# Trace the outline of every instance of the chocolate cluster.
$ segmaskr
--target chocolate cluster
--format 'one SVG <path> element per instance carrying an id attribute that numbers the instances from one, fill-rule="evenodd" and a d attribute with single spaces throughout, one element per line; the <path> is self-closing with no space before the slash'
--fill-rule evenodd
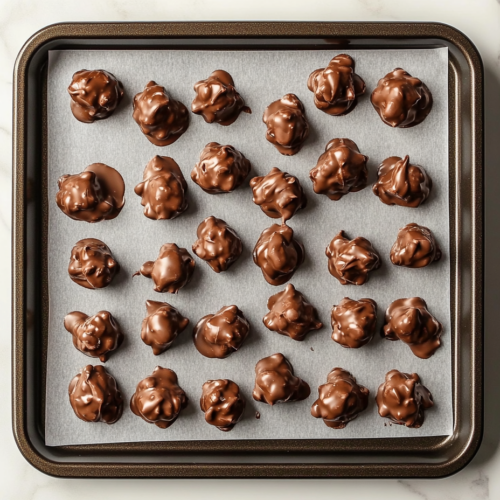
<path id="1" fill-rule="evenodd" d="M 250 172 L 251 166 L 249 160 L 240 152 L 232 146 L 228 145 L 222 145 L 216 142 L 212 142 L 207 144 L 200 154 L 200 159 L 191 172 L 191 179 L 206 192 L 210 194 L 215 194 L 228 193 L 233 191 L 241 185 Z"/>
<path id="2" fill-rule="evenodd" d="M 422 299 L 418 297 L 394 300 L 389 306 L 386 312 L 382 334 L 386 339 L 394 341 L 400 340 L 407 344 L 415 355 L 420 358 L 425 359 L 431 357 L 440 346 L 441 342 L 440 338 L 443 330 L 442 324 L 428 311 L 426 302 Z"/>
<path id="3" fill-rule="evenodd" d="M 391 249 L 390 256 L 391 261 L 394 265 L 412 268 L 419 268 L 424 267 L 436 261 L 439 261 L 441 257 L 441 251 L 432 233 L 427 227 L 421 226 L 415 223 L 410 223 L 399 230 L 396 241 Z"/>
<path id="4" fill-rule="evenodd" d="M 180 413 L 188 404 L 188 399 L 184 391 L 178 384 L 178 378 L 175 372 L 169 369 L 158 366 L 154 369 L 152 374 L 144 379 L 138 384 L 130 402 L 130 407 L 133 413 L 149 423 L 153 423 L 160 428 L 164 429 L 170 427 L 178 417 Z"/>
<path id="5" fill-rule="evenodd" d="M 292 284 L 288 284 L 284 290 L 270 297 L 267 304 L 269 311 L 263 319 L 264 325 L 270 330 L 298 341 L 303 341 L 310 331 L 322 328 L 323 324 L 319 321 L 316 308 L 308 302 L 300 291 L 296 290 Z"/>
<path id="6" fill-rule="evenodd" d="M 376 398 L 379 414 L 383 417 L 389 418 L 393 423 L 405 426 L 411 428 L 420 428 L 424 421 L 424 410 L 431 408 L 434 405 L 432 395 L 428 389 L 421 384 L 420 377 L 415 373 L 410 374 L 401 372 L 397 370 L 392 370 L 386 374 L 385 382 L 379 387 Z"/>
<path id="7" fill-rule="evenodd" d="M 281 171 L 279 168 L 275 167 L 265 176 L 251 178 L 250 185 L 253 191 L 253 202 L 260 207 L 263 212 L 268 216 L 272 218 L 281 218 L 283 224 L 287 221 L 292 218 L 297 211 L 306 207 L 307 203 L 307 199 L 304 191 L 297 177 Z"/>
<path id="8" fill-rule="evenodd" d="M 377 305 L 375 301 L 371 299 L 367 299 L 353 300 L 349 298 L 343 298 L 338 305 L 334 305 L 331 312 L 332 340 L 347 348 L 359 348 L 367 344 L 373 337 L 376 331 L 377 315 Z"/>
<path id="9" fill-rule="evenodd" d="M 325 195 L 332 200 L 338 200 L 350 192 L 356 192 L 365 188 L 367 184 L 367 177 L 368 173 L 367 166 L 368 157 L 360 153 L 356 144 L 349 139 L 333 139 L 327 145 L 324 153 L 320 156 L 316 165 L 310 172 L 309 176 L 313 184 L 313 189 L 315 193 Z"/>
<path id="10" fill-rule="evenodd" d="M 256 375 L 253 396 L 254 400 L 268 404 L 272 406 L 277 403 L 294 402 L 306 399 L 310 394 L 310 388 L 308 384 L 300 378 L 295 376 L 292 365 L 282 353 L 277 353 L 260 360 L 256 365 L 255 370 Z"/>
<path id="11" fill-rule="evenodd" d="M 140 274 L 153 280 L 154 285 L 153 289 L 157 292 L 177 293 L 182 288 L 190 282 L 195 266 L 195 262 L 189 253 L 185 248 L 179 248 L 176 244 L 168 243 L 161 247 L 158 257 L 155 261 L 148 261 L 144 263 L 140 270 L 133 275 L 135 276 Z"/>
<path id="12" fill-rule="evenodd" d="M 100 240 L 92 238 L 88 238 L 80 240 L 76 243 L 72 250 L 68 270 L 69 276 L 74 282 L 83 287 L 90 289 L 104 288 L 110 284 L 114 277 L 119 272 L 120 268 L 118 263 L 114 258 L 108 246 Z"/>
<path id="13" fill-rule="evenodd" d="M 124 337 L 119 325 L 110 312 L 106 311 L 101 311 L 93 316 L 89 316 L 84 313 L 78 311 L 74 311 L 65 316 L 64 321 L 64 325 L 67 331 L 72 334 L 73 344 L 79 351 L 88 356 L 100 359 L 101 362 L 106 362 L 110 353 L 118 348 L 121 344 Z"/>
<path id="14" fill-rule="evenodd" d="M 123 398 L 116 381 L 112 375 L 108 373 L 104 367 L 99 365 L 97 366 L 88 365 L 80 371 L 70 382 L 68 390 L 70 403 L 76 416 L 82 420 L 88 422 L 103 422 L 107 424 L 112 424 L 119 420 L 122 414 L 123 408 Z"/>
<path id="15" fill-rule="evenodd" d="M 156 156 L 149 161 L 145 169 L 143 175 L 143 181 L 138 184 L 134 190 L 137 195 L 142 197 L 141 204 L 144 208 L 144 215 L 152 220 L 174 219 L 182 213 L 188 208 L 188 202 L 186 194 L 187 190 L 187 184 L 183 175 L 178 165 L 172 158 L 163 156 Z"/>
<path id="16" fill-rule="evenodd" d="M 178 335 L 184 331 L 190 321 L 181 315 L 176 308 L 165 302 L 161 302 L 146 300 L 146 306 L 147 314 L 142 323 L 141 334 L 141 338 L 146 345 L 151 346 L 154 355 L 158 355 L 169 349 Z"/>
<path id="17" fill-rule="evenodd" d="M 56 195 L 56 202 L 61 211 L 74 220 L 85 221 L 90 223 L 113 219 L 119 214 L 125 203 L 124 195 L 125 191 L 125 185 L 121 174 L 113 168 L 101 163 L 90 164 L 82 173 L 72 175 L 68 174 L 61 176 L 58 180 L 59 190 Z"/>
<path id="18" fill-rule="evenodd" d="M 216 123 L 226 126 L 231 125 L 238 117 L 241 112 L 251 113 L 251 109 L 245 104 L 241 96 L 236 90 L 232 76 L 227 72 L 223 70 L 215 70 L 207 79 L 199 81 L 194 85 L 194 89 L 196 96 L 192 102 L 191 109 L 194 114 L 201 115 L 207 123 Z"/>
<path id="19" fill-rule="evenodd" d="M 356 382 L 356 378 L 349 372 L 340 368 L 335 368 L 327 375 L 327 383 L 322 385 L 318 389 L 319 397 L 312 406 L 311 411 L 312 416 L 316 418 L 322 418 L 324 422 L 328 427 L 336 429 L 344 429 L 348 423 L 356 418 L 359 414 L 367 408 L 368 402 L 369 390 Z"/>
<path id="20" fill-rule="evenodd" d="M 236 305 L 231 305 L 222 308 L 214 314 L 207 315 L 200 319 L 194 328 L 193 333 L 193 341 L 196 348 L 202 355 L 208 358 L 215 358 L 224 359 L 240 348 L 248 335 L 250 330 L 250 326 L 242 311 Z"/>
<path id="21" fill-rule="evenodd" d="M 372 245 L 367 239 L 360 237 L 350 240 L 344 235 L 344 231 L 341 230 L 332 240 L 326 249 L 325 253 L 328 258 L 328 266 L 330 274 L 336 278 L 343 285 L 350 284 L 361 285 L 368 281 L 370 272 L 379 268 L 381 264 L 380 257 Z"/>
<path id="22" fill-rule="evenodd" d="M 88 123 L 92 123 L 97 120 L 105 119 L 112 115 L 122 99 L 124 94 L 123 86 L 116 78 L 113 74 L 104 70 L 82 70 L 75 73 L 72 78 L 72 81 L 68 88 L 71 99 L 70 106 L 74 117 L 81 122 Z"/>
<path id="23" fill-rule="evenodd" d="M 409 156 L 407 155 L 404 159 L 397 157 L 390 157 L 384 160 L 378 169 L 378 178 L 372 189 L 375 195 L 379 197 L 382 202 L 388 205 L 397 205 L 407 207 L 415 208 L 421 205 L 429 197 L 432 187 L 432 181 L 422 166 L 410 164 Z"/>
<path id="24" fill-rule="evenodd" d="M 400 68 L 396 68 L 395 70 L 389 73 L 379 80 L 378 84 L 372 93 L 371 100 L 373 106 L 379 115 L 383 122 L 392 127 L 408 128 L 420 124 L 428 115 L 432 108 L 433 102 L 432 95 L 427 86 L 419 79 L 411 76 L 408 72 Z"/>
<path id="25" fill-rule="evenodd" d="M 303 104 L 295 94 L 286 94 L 282 98 L 271 103 L 266 109 L 263 116 L 263 121 L 267 126 L 266 138 L 281 154 L 289 156 L 294 155 L 299 152 L 303 145 L 309 134 L 309 125 L 305 115 L 305 110 Z"/>
<path id="26" fill-rule="evenodd" d="M 294 239 L 293 229 L 286 225 L 280 225 L 274 224 L 262 232 L 253 250 L 253 259 L 255 264 L 260 267 L 263 275 L 267 282 L 274 286 L 281 285 L 290 280 L 297 269 L 304 262 L 304 248 L 302 244 Z"/>
<path id="27" fill-rule="evenodd" d="M 358 98 L 365 93 L 366 88 L 365 83 L 361 77 L 355 73 L 355 62 L 349 55 L 341 54 L 334 57 L 329 63 L 327 67 L 318 69 L 311 73 L 308 79 L 307 85 L 309 89 L 314 95 L 314 102 L 317 108 L 333 116 L 341 116 L 347 114 L 355 108 Z"/>
<path id="28" fill-rule="evenodd" d="M 226 379 L 220 379 L 216 380 L 210 380 L 204 383 L 202 389 L 202 395 L 200 401 L 200 408 L 205 414 L 205 419 L 208 424 L 215 426 L 220 430 L 226 432 L 231 431 L 240 420 L 243 415 L 246 404 L 246 400 L 240 392 L 239 386 L 233 381 Z"/>
<path id="29" fill-rule="evenodd" d="M 208 263 L 214 272 L 218 273 L 226 271 L 239 257 L 242 252 L 242 244 L 241 240 L 235 231 L 224 221 L 213 216 L 207 218 L 198 226 L 197 233 L 198 238 L 192 247 L 193 252 L 200 258 Z"/>
<path id="30" fill-rule="evenodd" d="M 188 109 L 179 101 L 172 99 L 167 93 L 165 88 L 153 81 L 149 81 L 146 85 L 143 91 L 135 95 L 133 101 L 133 118 L 139 126 L 141 130 L 150 142 L 157 146 L 166 146 L 173 143 L 187 130 L 189 123 Z"/>

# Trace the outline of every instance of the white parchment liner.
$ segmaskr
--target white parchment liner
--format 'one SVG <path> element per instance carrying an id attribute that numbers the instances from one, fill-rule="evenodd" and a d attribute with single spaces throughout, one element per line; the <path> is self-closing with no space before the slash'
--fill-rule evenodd
<path id="1" fill-rule="evenodd" d="M 46 445 L 178 440 L 359 438 L 449 435 L 452 431 L 452 412 L 448 182 L 448 49 L 427 50 L 349 50 L 356 62 L 356 71 L 367 83 L 367 92 L 353 112 L 344 117 L 332 117 L 316 109 L 306 84 L 309 73 L 325 65 L 337 53 L 333 51 L 59 51 L 50 53 L 48 83 L 49 213 L 49 283 L 50 307 L 46 407 Z M 191 181 L 190 172 L 206 142 L 230 144 L 243 152 L 252 163 L 252 175 L 264 175 L 274 166 L 297 176 L 306 190 L 309 207 L 295 215 L 289 224 L 306 247 L 306 259 L 291 281 L 317 308 L 324 327 L 300 343 L 267 330 L 262 323 L 268 297 L 284 288 L 267 285 L 250 254 L 262 230 L 274 223 L 253 203 L 249 184 L 228 195 L 209 196 Z M 85 364 L 100 364 L 76 350 L 63 324 L 64 315 L 77 309 L 90 315 L 104 309 L 110 311 L 121 324 L 127 340 L 104 366 L 117 378 L 126 403 L 122 418 L 114 425 L 84 423 L 74 415 L 67 394 L 69 381 Z M 131 98 L 153 79 L 189 108 L 194 95 L 193 84 L 217 69 L 225 69 L 232 75 L 252 114 L 242 114 L 232 126 L 207 125 L 201 117 L 190 114 L 190 128 L 177 142 L 162 149 L 149 143 L 133 120 Z M 430 360 L 418 359 L 404 343 L 385 341 L 378 336 L 362 349 L 345 349 L 331 340 L 330 309 L 345 296 L 355 299 L 367 297 L 377 301 L 380 325 L 389 302 L 402 297 L 421 296 L 444 326 L 443 345 Z M 146 261 L 155 259 L 163 242 L 174 242 L 191 251 L 199 222 L 211 214 L 223 219 L 239 233 L 245 248 L 240 260 L 227 272 L 217 275 L 199 258 L 192 282 L 177 295 L 154 293 L 151 280 L 131 276 Z M 70 220 L 56 206 L 57 179 L 63 174 L 80 172 L 90 163 L 103 162 L 119 170 L 126 182 L 126 205 L 115 220 L 92 224 Z M 382 122 L 368 100 L 379 79 L 398 66 L 426 82 L 434 97 L 433 111 L 421 125 L 408 129 L 391 129 Z M 369 187 L 335 202 L 313 193 L 308 175 L 329 140 L 336 137 L 353 139 L 369 159 Z M 174 157 L 188 181 L 189 211 L 171 222 L 147 220 L 133 188 L 141 181 L 145 165 L 156 154 Z M 385 375 L 391 368 L 418 373 L 435 398 L 435 407 L 426 412 L 425 424 L 419 429 L 406 429 L 378 416 L 374 396 Z M 129 401 L 138 382 L 159 365 L 173 369 L 191 402 L 171 428 L 163 430 L 136 417 L 129 409 Z M 370 391 L 370 407 L 343 430 L 332 430 L 310 415 L 310 408 L 330 369 L 339 366 L 352 372 Z M 428 202 L 418 209 L 385 206 L 371 191 L 378 164 L 387 157 L 408 155 L 414 163 L 422 164 L 433 179 L 433 192 Z M 126 96 L 113 117 L 90 125 L 78 122 L 71 114 L 67 88 L 75 71 L 102 68 L 114 73 L 124 85 Z M 203 358 L 194 347 L 191 337 L 192 326 L 204 315 L 234 303 L 243 310 L 253 329 L 242 349 L 225 360 Z M 383 265 L 364 286 L 341 286 L 328 272 L 324 248 L 341 228 L 352 238 L 364 235 L 382 255 Z M 312 133 L 302 151 L 293 157 L 282 156 L 265 139 L 265 127 L 261 120 L 266 105 L 292 91 L 304 102 Z M 313 390 L 306 401 L 270 407 L 252 400 L 255 364 L 261 358 L 280 351 L 293 363 L 296 374 L 306 380 Z M 70 281 L 67 270 L 71 248 L 80 238 L 96 237 L 108 244 L 123 269 L 110 287 L 95 291 L 85 289 Z M 243 420 L 227 434 L 205 423 L 199 404 L 202 383 L 213 378 L 229 378 L 238 383 L 248 402 Z M 412 221 L 432 229 L 444 253 L 441 261 L 424 269 L 399 268 L 390 264 L 389 253 L 399 228 Z M 139 337 L 147 299 L 168 301 L 192 322 L 169 350 L 156 358 Z"/>

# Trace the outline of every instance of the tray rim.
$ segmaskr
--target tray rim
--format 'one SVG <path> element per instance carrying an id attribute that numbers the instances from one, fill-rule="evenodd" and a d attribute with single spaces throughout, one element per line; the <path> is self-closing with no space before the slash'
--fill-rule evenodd
<path id="1" fill-rule="evenodd" d="M 161 22 L 157 23 L 61 23 L 49 26 L 37 32 L 25 43 L 18 56 L 14 70 L 13 161 L 15 174 L 13 178 L 12 272 L 12 324 L 13 346 L 12 352 L 13 430 L 16 442 L 22 454 L 34 467 L 48 474 L 61 477 L 443 477 L 457 472 L 471 460 L 479 447 L 482 437 L 482 360 L 483 214 L 483 154 L 482 121 L 483 117 L 482 64 L 478 51 L 466 36 L 451 26 L 437 23 L 265 22 Z M 51 42 L 66 39 L 115 39 L 216 38 L 331 38 L 440 39 L 452 44 L 462 53 L 468 63 L 471 75 L 472 161 L 472 240 L 471 283 L 473 309 L 471 313 L 472 333 L 472 353 L 471 382 L 481 390 L 473 392 L 471 404 L 471 427 L 466 445 L 454 456 L 442 464 L 392 464 L 239 464 L 93 463 L 56 462 L 40 454 L 29 437 L 26 421 L 27 406 L 24 396 L 26 378 L 25 347 L 25 277 L 24 266 L 25 224 L 24 217 L 26 133 L 25 105 L 29 64 L 38 51 Z"/>

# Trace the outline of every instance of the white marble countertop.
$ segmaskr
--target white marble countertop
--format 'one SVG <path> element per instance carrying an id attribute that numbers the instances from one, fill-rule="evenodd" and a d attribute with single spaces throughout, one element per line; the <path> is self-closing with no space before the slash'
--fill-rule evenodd
<path id="1" fill-rule="evenodd" d="M 20 500 L 113 499 L 129 500 L 143 496 L 209 500 L 226 498 L 225 491 L 231 491 L 241 500 L 259 497 L 291 500 L 314 497 L 325 498 L 404 500 L 459 500 L 500 499 L 500 437 L 498 384 L 500 380 L 500 337 L 494 314 L 499 298 L 500 266 L 493 247 L 494 235 L 500 234 L 500 197 L 498 193 L 500 186 L 500 25 L 500 0 L 422 0 L 411 2 L 392 0 L 255 0 L 243 2 L 222 0 L 150 0 L 143 2 L 136 0 L 88 0 L 84 3 L 65 0 L 0 0 L 0 242 L 0 311 L 5 327 L 0 337 L 0 375 L 4 383 L 0 385 L 0 498 Z M 208 480 L 65 480 L 49 477 L 39 472 L 26 462 L 17 449 L 11 432 L 10 396 L 10 281 L 12 94 L 12 70 L 17 53 L 27 38 L 41 28 L 52 23 L 68 21 L 161 21 L 209 20 L 431 21 L 447 23 L 463 31 L 478 47 L 485 66 L 486 219 L 485 368 L 485 429 L 482 447 L 472 462 L 455 476 L 441 480 L 303 480 L 291 482 L 287 480 L 230 480 L 218 483 Z"/>

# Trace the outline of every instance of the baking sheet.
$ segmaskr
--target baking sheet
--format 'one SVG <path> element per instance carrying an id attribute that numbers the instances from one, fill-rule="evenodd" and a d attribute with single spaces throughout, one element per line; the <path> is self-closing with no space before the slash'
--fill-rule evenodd
<path id="1" fill-rule="evenodd" d="M 306 83 L 310 72 L 327 64 L 336 51 L 52 51 L 49 55 L 48 91 L 49 209 L 48 267 L 49 271 L 49 333 L 46 394 L 46 445 L 60 445 L 147 441 L 407 437 L 450 435 L 453 423 L 452 407 L 448 177 L 448 54 L 446 48 L 427 50 L 347 50 L 356 62 L 356 70 L 368 86 L 355 111 L 344 117 L 332 117 L 316 109 Z M 284 289 L 267 284 L 250 254 L 262 230 L 274 222 L 254 204 L 248 183 L 229 195 L 209 196 L 190 180 L 190 173 L 204 145 L 212 141 L 234 145 L 252 162 L 251 176 L 264 175 L 274 166 L 299 177 L 308 197 L 308 206 L 288 222 L 306 248 L 306 259 L 291 281 L 317 309 L 324 326 L 300 343 L 266 329 L 262 322 L 268 297 Z M 202 117 L 190 114 L 190 128 L 176 143 L 163 148 L 152 145 L 143 135 L 132 118 L 132 98 L 151 79 L 165 86 L 171 95 L 189 107 L 194 95 L 192 85 L 218 68 L 228 70 L 253 114 L 243 114 L 229 127 L 205 123 Z M 74 415 L 66 392 L 71 378 L 86 364 L 101 364 L 76 350 L 62 322 L 67 313 L 78 309 L 90 315 L 107 309 L 118 319 L 127 339 L 104 365 L 117 380 L 126 402 L 122 418 L 114 425 L 84 423 Z M 377 300 L 380 326 L 387 306 L 397 298 L 421 295 L 444 327 L 443 346 L 427 361 L 415 357 L 404 343 L 382 340 L 378 335 L 362 349 L 346 349 L 331 340 L 330 309 L 345 296 L 355 299 L 366 297 Z M 223 219 L 239 233 L 245 247 L 242 256 L 227 273 L 216 274 L 193 254 L 197 264 L 192 282 L 177 295 L 154 293 L 151 279 L 131 276 L 146 261 L 156 259 L 161 245 L 170 241 L 191 250 L 198 224 L 210 214 Z M 93 162 L 103 162 L 119 170 L 126 183 L 126 205 L 117 219 L 91 224 L 70 220 L 56 206 L 57 179 L 63 174 L 80 172 Z M 399 66 L 426 82 L 434 97 L 433 111 L 422 124 L 412 129 L 392 129 L 382 123 L 368 99 L 379 78 Z M 335 202 L 313 193 L 308 174 L 330 139 L 343 136 L 355 141 L 363 154 L 369 156 L 369 187 Z M 145 165 L 155 154 L 174 157 L 187 180 L 190 209 L 172 222 L 147 220 L 133 188 L 141 181 Z M 425 424 L 419 429 L 406 429 L 378 416 L 374 396 L 387 371 L 395 368 L 407 372 L 417 372 L 434 397 L 435 406 L 426 412 Z M 174 369 L 191 402 L 172 427 L 164 430 L 145 422 L 130 411 L 128 404 L 138 382 L 150 374 L 156 365 Z M 369 408 L 343 430 L 332 430 L 310 415 L 310 408 L 330 369 L 339 366 L 352 372 L 370 391 Z M 433 181 L 433 191 L 427 203 L 417 209 L 385 206 L 371 191 L 379 162 L 391 155 L 406 156 L 425 167 Z M 126 94 L 114 116 L 91 125 L 78 122 L 71 114 L 67 90 L 74 71 L 101 68 L 111 71 L 123 83 Z M 252 331 L 241 350 L 224 360 L 204 358 L 194 347 L 191 336 L 192 326 L 203 316 L 233 303 L 241 308 L 251 324 Z M 343 286 L 328 273 L 324 248 L 341 228 L 351 237 L 368 237 L 382 257 L 383 265 L 363 287 Z M 312 131 L 302 151 L 293 157 L 282 156 L 266 141 L 262 113 L 269 103 L 292 91 L 303 101 Z M 271 407 L 251 399 L 256 361 L 280 351 L 292 362 L 296 373 L 310 384 L 312 391 L 308 400 Z M 108 289 L 88 291 L 72 282 L 66 272 L 71 249 L 78 239 L 95 237 L 107 243 L 123 269 Z M 213 378 L 229 378 L 238 383 L 248 402 L 244 417 L 229 434 L 205 423 L 199 404 L 202 383 Z M 444 252 L 440 262 L 419 270 L 399 268 L 390 264 L 389 253 L 399 228 L 412 221 L 431 228 Z M 192 322 L 168 351 L 157 357 L 139 338 L 147 299 L 166 301 L 179 309 Z"/>

